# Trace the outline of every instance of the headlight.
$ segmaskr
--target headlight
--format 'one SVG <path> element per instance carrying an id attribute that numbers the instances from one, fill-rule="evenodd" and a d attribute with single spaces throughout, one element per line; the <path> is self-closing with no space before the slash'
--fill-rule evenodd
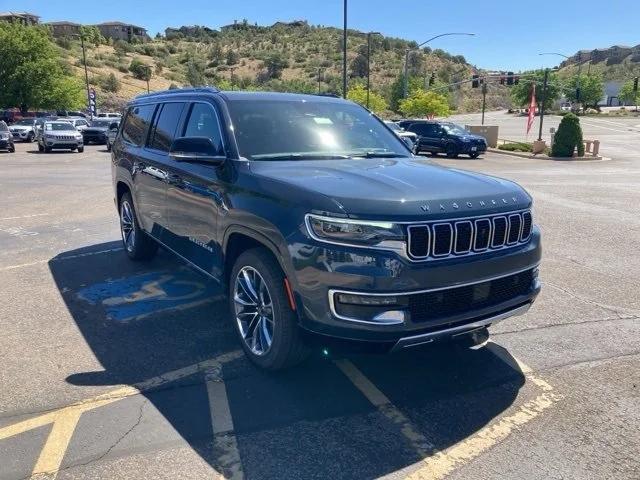
<path id="1" fill-rule="evenodd" d="M 405 246 L 405 235 L 401 226 L 390 222 L 364 221 L 326 217 L 309 214 L 306 217 L 306 226 L 311 237 L 317 240 L 331 243 L 363 247 L 382 248 L 392 250 L 402 250 Z"/>

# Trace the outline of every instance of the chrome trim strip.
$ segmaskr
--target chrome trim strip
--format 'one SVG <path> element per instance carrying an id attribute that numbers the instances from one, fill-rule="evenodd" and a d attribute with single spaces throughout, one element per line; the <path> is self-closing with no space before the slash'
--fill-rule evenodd
<path id="1" fill-rule="evenodd" d="M 525 314 L 530 309 L 532 302 L 528 303 L 516 308 L 491 317 L 469 323 L 446 329 L 413 336 L 405 337 L 399 339 L 391 350 L 391 352 L 420 345 L 431 342 L 438 338 L 445 337 L 452 337 L 461 334 L 468 333 L 474 330 L 494 324 L 511 317 Z"/>
<path id="2" fill-rule="evenodd" d="M 522 212 L 522 221 L 523 219 L 522 228 L 522 233 L 524 233 L 525 214 L 526 216 L 528 213 L 530 224 L 529 235 L 526 237 L 520 239 L 520 241 L 524 243 L 524 242 L 528 241 L 531 236 L 533 232 L 533 221 L 532 212 L 528 210 L 529 211 L 526 211 Z"/>
<path id="3" fill-rule="evenodd" d="M 476 253 L 485 252 L 490 248 L 493 235 L 493 224 L 491 218 L 480 218 L 476 220 L 475 219 L 474 224 L 475 234 L 473 246 L 473 251 Z M 479 230 L 477 224 L 481 221 L 487 221 L 489 224 L 489 232 L 488 237 L 487 246 L 483 248 L 477 248 L 478 232 Z"/>
<path id="4" fill-rule="evenodd" d="M 416 259 L 424 259 L 428 258 L 431 251 L 431 246 L 432 234 L 431 229 L 429 225 L 411 225 L 407 227 L 407 251 L 408 257 Z M 411 239 L 411 230 L 415 228 L 425 228 L 427 231 L 427 251 L 425 255 L 421 256 L 416 256 L 412 255 L 410 251 Z"/>
<path id="5" fill-rule="evenodd" d="M 520 214 L 510 214 L 508 217 L 508 232 L 506 240 L 506 243 L 508 246 L 512 246 L 516 244 L 520 241 L 520 239 L 522 232 L 522 224 L 523 226 L 522 218 Z M 512 217 L 515 217 L 519 219 L 520 225 L 518 230 L 518 234 L 515 241 L 511 242 L 510 243 L 509 239 L 511 232 L 512 224 L 512 220 L 511 222 Z"/>
<path id="6" fill-rule="evenodd" d="M 449 256 L 452 252 L 453 246 L 454 231 L 453 226 L 449 223 L 434 223 L 432 226 L 433 231 L 432 242 L 433 242 L 432 255 L 435 258 L 440 258 Z M 440 226 L 445 226 L 449 228 L 450 234 L 450 239 L 449 246 L 448 250 L 446 254 L 435 254 L 436 242 L 436 227 Z"/>
<path id="7" fill-rule="evenodd" d="M 343 294 L 365 296 L 403 296 L 434 292 L 464 287 L 480 283 L 496 280 L 518 274 L 539 267 L 540 263 L 537 263 L 526 268 L 520 269 L 509 273 L 470 282 L 468 282 L 442 287 L 420 290 L 401 292 L 370 292 L 354 291 L 338 289 L 329 289 L 328 296 L 331 316 L 339 319 L 352 322 L 377 325 L 392 325 L 392 323 L 383 323 L 357 319 L 342 316 L 337 313 L 335 306 L 335 294 Z"/>
<path id="8" fill-rule="evenodd" d="M 453 254 L 467 254 L 471 252 L 474 243 L 475 237 L 474 223 L 468 220 L 462 221 L 455 221 L 454 231 Z M 469 244 L 468 248 L 466 250 L 458 251 L 457 248 L 458 225 L 467 223 L 471 226 L 471 230 Z"/>
<path id="9" fill-rule="evenodd" d="M 492 225 L 492 234 L 490 243 L 490 247 L 497 249 L 503 247 L 506 243 L 508 237 L 509 225 L 509 219 L 505 216 L 496 216 L 491 219 Z M 496 231 L 495 224 L 495 220 L 500 218 L 504 219 L 505 223 L 505 228 L 504 232 L 505 232 L 503 237 L 502 242 L 494 246 L 495 237 Z"/>

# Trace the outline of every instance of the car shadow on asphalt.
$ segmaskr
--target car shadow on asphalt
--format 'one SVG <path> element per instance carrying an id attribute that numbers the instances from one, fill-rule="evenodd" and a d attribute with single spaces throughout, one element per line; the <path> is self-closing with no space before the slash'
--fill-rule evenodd
<path id="1" fill-rule="evenodd" d="M 227 304 L 219 285 L 186 267 L 164 250 L 151 262 L 141 263 L 130 262 L 116 241 L 62 253 L 49 261 L 49 267 L 61 295 L 75 323 L 103 369 L 71 375 L 66 380 L 73 385 L 86 386 L 132 385 L 240 349 L 229 317 Z M 367 398 L 338 367 L 332 358 L 318 354 L 294 369 L 278 373 L 261 372 L 242 356 L 224 365 L 223 375 L 237 450 L 245 478 L 376 478 L 410 466 L 423 459 L 400 426 Z M 376 387 L 438 451 L 469 437 L 512 405 L 525 382 L 524 375 L 487 348 L 474 351 L 437 348 L 425 348 L 388 356 L 358 355 L 344 357 Z M 202 371 L 185 378 L 165 381 L 162 386 L 142 393 L 157 411 L 194 450 L 217 471 L 230 476 L 229 451 L 220 451 L 213 436 L 212 411 Z M 67 454 L 66 466 L 87 458 Z"/>

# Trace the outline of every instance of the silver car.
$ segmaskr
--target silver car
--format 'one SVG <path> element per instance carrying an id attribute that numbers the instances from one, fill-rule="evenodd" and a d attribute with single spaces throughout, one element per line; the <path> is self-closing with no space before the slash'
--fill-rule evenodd
<path id="1" fill-rule="evenodd" d="M 30 118 L 17 121 L 9 127 L 9 131 L 10 131 L 13 137 L 14 141 L 33 142 L 36 137 L 35 126 L 37 119 L 35 118 Z"/>
<path id="2" fill-rule="evenodd" d="M 50 152 L 54 149 L 66 149 L 74 151 L 83 152 L 84 148 L 83 136 L 75 127 L 73 124 L 67 121 L 56 120 L 54 121 L 48 121 L 44 122 L 41 133 L 38 138 L 38 150 L 41 152 Z"/>

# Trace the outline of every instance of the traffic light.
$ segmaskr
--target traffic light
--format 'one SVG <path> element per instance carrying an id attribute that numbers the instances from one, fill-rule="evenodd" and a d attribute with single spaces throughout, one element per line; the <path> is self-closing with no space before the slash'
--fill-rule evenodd
<path id="1" fill-rule="evenodd" d="M 472 88 L 478 88 L 479 86 L 479 75 L 475 74 L 472 77 Z"/>
<path id="2" fill-rule="evenodd" d="M 634 80 L 633 87 L 633 91 L 637 93 L 639 84 L 639 77 L 636 77 Z"/>
<path id="3" fill-rule="evenodd" d="M 435 81 L 435 72 L 432 72 L 431 77 L 429 79 L 429 86 L 430 86 L 434 85 Z"/>
<path id="4" fill-rule="evenodd" d="M 519 80 L 520 80 L 519 76 L 515 76 L 513 82 L 514 85 L 518 85 L 519 84 Z"/>
<path id="5" fill-rule="evenodd" d="M 507 85 L 511 86 L 512 84 L 513 86 L 514 79 L 513 75 L 515 74 L 512 72 L 507 72 Z"/>

